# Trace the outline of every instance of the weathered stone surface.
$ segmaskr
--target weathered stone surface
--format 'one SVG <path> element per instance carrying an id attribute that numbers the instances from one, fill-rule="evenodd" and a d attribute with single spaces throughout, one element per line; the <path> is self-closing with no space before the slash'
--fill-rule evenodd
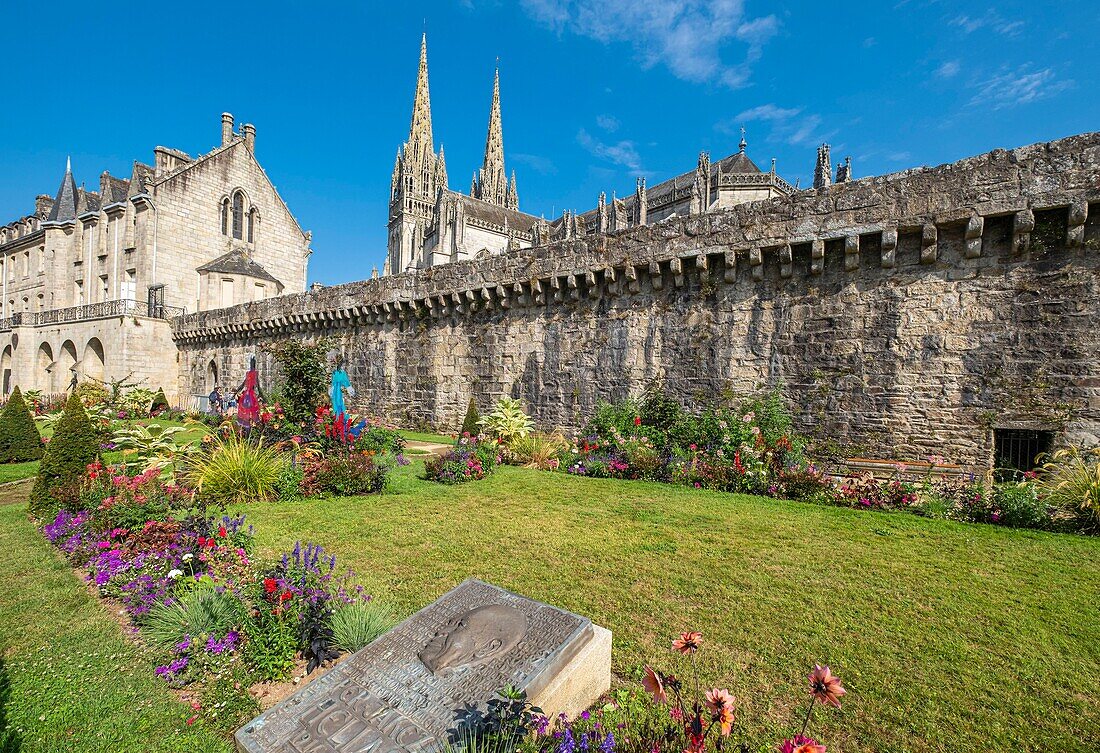
<path id="1" fill-rule="evenodd" d="M 911 459 L 934 454 L 977 468 L 991 465 L 995 426 L 1053 429 L 1063 441 L 1098 441 L 1100 424 L 1100 133 L 1007 151 L 1001 150 L 948 165 L 841 183 L 707 215 L 706 221 L 671 218 L 656 225 L 549 245 L 182 318 L 173 324 L 184 377 L 197 395 L 212 361 L 220 374 L 242 374 L 248 357 L 269 341 L 329 335 L 339 339 L 358 396 L 353 407 L 402 421 L 457 427 L 472 395 L 484 411 L 500 396 L 519 397 L 543 428 L 579 428 L 600 399 L 621 399 L 657 377 L 689 407 L 718 395 L 782 383 L 790 396 L 798 429 L 841 449 Z M 508 307 L 466 298 L 467 291 L 511 290 Z M 270 379 L 271 362 L 261 352 L 260 369 Z"/>
<path id="2" fill-rule="evenodd" d="M 611 634 L 585 618 L 475 580 L 467 580 L 311 684 L 246 725 L 236 732 L 237 748 L 244 753 L 346 753 L 433 750 L 456 729 L 471 709 L 484 710 L 485 703 L 508 684 L 527 692 L 530 701 L 552 715 L 563 712 L 574 715 L 594 702 L 610 685 Z"/>

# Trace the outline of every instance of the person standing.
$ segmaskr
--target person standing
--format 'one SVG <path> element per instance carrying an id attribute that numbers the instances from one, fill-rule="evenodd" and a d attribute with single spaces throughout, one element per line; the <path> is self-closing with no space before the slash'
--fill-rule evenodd
<path id="1" fill-rule="evenodd" d="M 260 400 L 265 398 L 259 384 L 255 355 L 250 360 L 249 369 L 242 384 L 235 391 L 237 402 L 237 413 L 236 417 L 238 424 L 244 428 L 250 428 L 259 421 L 260 409 Z"/>

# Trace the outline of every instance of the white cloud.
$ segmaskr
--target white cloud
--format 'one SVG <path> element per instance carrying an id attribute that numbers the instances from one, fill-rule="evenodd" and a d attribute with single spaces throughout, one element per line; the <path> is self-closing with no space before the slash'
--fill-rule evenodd
<path id="1" fill-rule="evenodd" d="M 942 64 L 936 69 L 935 74 L 937 77 L 945 79 L 951 78 L 957 75 L 961 68 L 959 61 L 947 61 Z"/>
<path id="2" fill-rule="evenodd" d="M 719 129 L 731 133 L 743 123 L 750 122 L 766 122 L 770 124 L 771 138 L 793 145 L 807 145 L 817 143 L 826 139 L 833 134 L 820 132 L 822 117 L 815 114 L 804 114 L 803 108 L 784 108 L 770 103 L 746 110 L 735 116 L 732 122 L 720 124 Z"/>
<path id="3" fill-rule="evenodd" d="M 1074 80 L 1058 80 L 1052 67 L 1033 71 L 1027 64 L 1014 70 L 1003 72 L 977 85 L 977 91 L 969 102 L 973 106 L 988 106 L 995 110 L 1031 103 L 1047 98 L 1073 87 Z"/>
<path id="4" fill-rule="evenodd" d="M 960 15 L 951 20 L 952 25 L 960 27 L 965 33 L 969 34 L 984 28 L 989 28 L 998 33 L 1007 36 L 1014 36 L 1020 33 L 1025 25 L 1023 21 L 1010 21 L 1004 18 L 995 10 L 990 8 L 981 16 Z"/>
<path id="5" fill-rule="evenodd" d="M 584 148 L 595 156 L 626 168 L 630 171 L 637 173 L 642 171 L 641 159 L 633 142 L 628 140 L 620 141 L 614 144 L 606 144 L 592 137 L 583 127 L 577 134 L 577 142 Z"/>
<path id="6" fill-rule="evenodd" d="M 761 57 L 763 47 L 778 31 L 780 21 L 773 15 L 751 18 L 746 17 L 742 0 L 522 0 L 522 5 L 530 16 L 560 33 L 567 31 L 604 42 L 630 42 L 644 69 L 663 63 L 676 77 L 693 82 L 719 82 L 736 89 L 746 84 L 753 64 Z M 723 60 L 720 48 L 739 41 L 744 46 L 743 59 L 735 64 Z"/>
<path id="7" fill-rule="evenodd" d="M 617 130 L 620 124 L 616 118 L 610 115 L 598 115 L 596 118 L 597 125 L 602 129 L 609 132 L 613 132 Z"/>

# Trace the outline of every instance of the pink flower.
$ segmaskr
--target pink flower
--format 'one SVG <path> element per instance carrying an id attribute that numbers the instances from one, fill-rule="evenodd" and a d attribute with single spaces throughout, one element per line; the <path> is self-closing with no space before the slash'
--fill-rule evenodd
<path id="1" fill-rule="evenodd" d="M 680 638 L 672 640 L 672 649 L 683 654 L 692 654 L 696 652 L 701 644 L 702 638 L 702 633 L 697 631 L 682 632 Z"/>
<path id="2" fill-rule="evenodd" d="M 839 698 L 846 694 L 846 690 L 842 687 L 840 679 L 832 674 L 828 666 L 815 665 L 814 669 L 809 676 L 811 694 L 820 702 L 830 704 L 839 709 L 840 705 Z"/>
<path id="3" fill-rule="evenodd" d="M 644 676 L 642 682 L 644 688 L 653 698 L 656 703 L 667 703 L 667 695 L 664 686 L 662 677 L 647 664 L 644 668 Z"/>
<path id="4" fill-rule="evenodd" d="M 783 741 L 779 748 L 779 753 L 826 753 L 826 748 L 811 738 L 806 737 L 802 735 L 796 735 L 794 738 Z"/>
<path id="5" fill-rule="evenodd" d="M 734 715 L 733 711 L 734 697 L 725 689 L 714 688 L 706 692 L 706 704 L 713 716 L 713 720 L 720 725 L 720 731 L 723 736 L 730 736 Z"/>

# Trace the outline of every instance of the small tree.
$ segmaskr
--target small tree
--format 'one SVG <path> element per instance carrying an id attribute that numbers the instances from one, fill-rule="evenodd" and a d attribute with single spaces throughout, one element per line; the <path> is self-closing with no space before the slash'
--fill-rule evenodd
<path id="1" fill-rule="evenodd" d="M 44 453 L 40 433 L 17 385 L 13 391 L 6 406 L 0 414 L 0 463 L 9 463 L 26 462 L 40 459 Z"/>
<path id="2" fill-rule="evenodd" d="M 151 414 L 155 415 L 170 408 L 170 405 L 164 393 L 163 388 L 159 388 L 151 403 L 150 412 Z"/>
<path id="3" fill-rule="evenodd" d="M 281 368 L 284 383 L 282 393 L 284 401 L 282 407 L 288 420 L 296 424 L 304 424 L 312 420 L 316 409 L 325 399 L 329 383 L 329 375 L 325 357 L 332 344 L 326 338 L 312 344 L 291 340 L 266 347 Z"/>
<path id="4" fill-rule="evenodd" d="M 53 508 L 54 504 L 52 497 L 55 490 L 62 486 L 70 486 L 78 483 L 86 471 L 86 467 L 97 460 L 99 455 L 99 439 L 78 396 L 74 393 L 68 398 L 63 416 L 48 445 L 32 490 L 30 505 L 32 513 L 38 515 Z"/>
<path id="5" fill-rule="evenodd" d="M 475 400 L 472 396 L 469 401 L 468 408 L 460 430 L 460 435 L 467 434 L 471 436 L 477 436 L 480 430 L 480 415 L 477 408 Z"/>

